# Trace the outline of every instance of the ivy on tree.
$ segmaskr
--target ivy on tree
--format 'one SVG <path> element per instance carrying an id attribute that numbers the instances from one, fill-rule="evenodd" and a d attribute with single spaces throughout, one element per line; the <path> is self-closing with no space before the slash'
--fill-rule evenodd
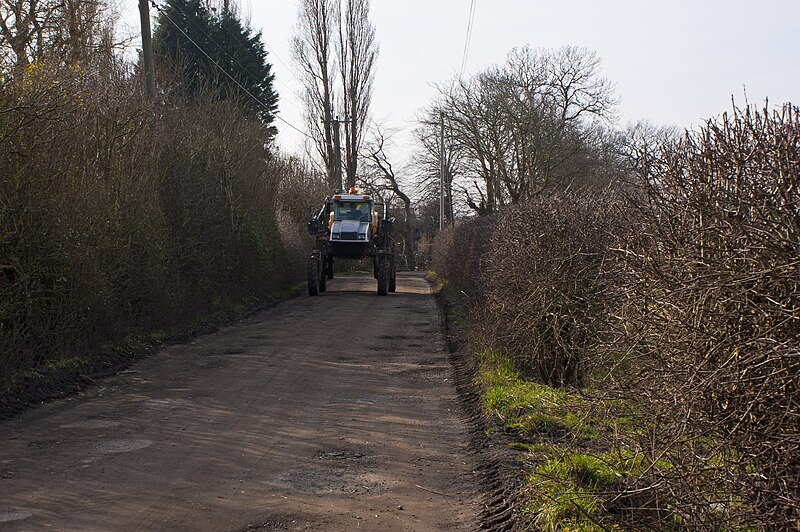
<path id="1" fill-rule="evenodd" d="M 263 44 L 261 32 L 252 33 L 228 6 L 223 7 L 218 15 L 201 0 L 168 0 L 160 11 L 153 38 L 155 55 L 158 60 L 172 67 L 190 94 L 196 94 L 204 90 L 210 90 L 220 98 L 235 101 L 245 110 L 258 118 L 274 132 L 276 127 L 272 126 L 277 108 L 278 94 L 273 88 L 274 75 Z"/>

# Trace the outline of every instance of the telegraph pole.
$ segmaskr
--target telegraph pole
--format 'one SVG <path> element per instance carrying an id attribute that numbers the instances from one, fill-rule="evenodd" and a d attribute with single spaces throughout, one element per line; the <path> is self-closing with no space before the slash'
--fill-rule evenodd
<path id="1" fill-rule="evenodd" d="M 440 219 L 439 228 L 441 231 L 444 227 L 445 209 L 444 202 L 445 171 L 445 152 L 444 129 L 444 117 L 443 112 L 440 112 L 440 210 L 439 215 Z"/>
<path id="2" fill-rule="evenodd" d="M 148 99 L 152 99 L 155 95 L 155 85 L 154 62 L 150 20 L 150 14 L 148 0 L 139 0 L 139 6 L 141 25 L 142 45 L 143 63 L 145 79 L 145 92 Z"/>
<path id="3" fill-rule="evenodd" d="M 343 190 L 348 189 L 355 186 L 355 183 L 343 183 L 342 160 L 341 140 L 340 131 L 340 125 L 344 123 L 349 123 L 350 121 L 337 118 L 327 119 L 323 117 L 321 120 L 324 125 L 326 133 L 330 127 L 333 145 L 332 161 L 327 169 L 329 173 L 328 178 L 328 184 L 336 190 Z"/>
<path id="4" fill-rule="evenodd" d="M 333 128 L 335 152 L 335 166 L 334 170 L 335 176 L 335 181 L 337 184 L 338 189 L 343 190 L 342 171 L 342 164 L 340 138 L 340 126 L 341 122 L 338 118 L 333 120 L 334 130 Z"/>

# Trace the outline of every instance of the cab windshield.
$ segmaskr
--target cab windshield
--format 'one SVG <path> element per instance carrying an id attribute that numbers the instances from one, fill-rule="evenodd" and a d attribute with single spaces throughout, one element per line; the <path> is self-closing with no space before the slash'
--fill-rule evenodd
<path id="1" fill-rule="evenodd" d="M 334 220 L 339 221 L 346 220 L 369 221 L 369 204 L 362 202 L 336 202 L 334 205 Z"/>

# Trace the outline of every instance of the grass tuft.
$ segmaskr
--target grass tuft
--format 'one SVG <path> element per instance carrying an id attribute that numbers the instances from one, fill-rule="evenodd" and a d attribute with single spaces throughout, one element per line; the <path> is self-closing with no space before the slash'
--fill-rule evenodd
<path id="1" fill-rule="evenodd" d="M 529 469 L 523 493 L 523 512 L 529 515 L 536 529 L 582 531 L 621 530 L 610 501 L 615 494 L 619 495 L 644 475 L 652 474 L 654 469 L 664 471 L 672 466 L 664 460 L 652 465 L 643 455 L 627 449 L 625 441 L 634 441 L 626 436 L 636 435 L 637 427 L 622 415 L 624 410 L 597 413 L 596 405 L 590 398 L 575 391 L 560 389 L 524 380 L 502 353 L 488 351 L 478 354 L 477 384 L 483 388 L 483 409 L 486 416 L 495 421 L 495 430 L 502 430 L 523 441 L 512 441 L 508 447 L 525 453 L 524 462 Z"/>

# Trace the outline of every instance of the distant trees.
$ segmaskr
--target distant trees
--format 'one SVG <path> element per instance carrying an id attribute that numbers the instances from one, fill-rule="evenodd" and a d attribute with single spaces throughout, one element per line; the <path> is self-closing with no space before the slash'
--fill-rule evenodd
<path id="1" fill-rule="evenodd" d="M 273 124 L 277 107 L 278 95 L 273 86 L 274 76 L 259 32 L 255 33 L 241 21 L 230 4 L 226 2 L 219 13 L 212 11 L 203 0 L 169 0 L 160 13 L 154 36 L 154 49 L 157 59 L 171 67 L 188 92 L 195 95 L 202 90 L 212 90 L 220 99 L 231 100 L 270 127 L 271 134 L 276 133 Z"/>
<path id="2" fill-rule="evenodd" d="M 334 82 L 335 70 L 332 63 L 334 4 L 332 0 L 303 0 L 299 7 L 297 33 L 292 44 L 293 57 L 300 67 L 303 78 L 307 123 L 317 150 L 322 159 L 328 179 L 329 188 L 334 189 L 340 184 L 335 182 L 338 177 L 335 166 L 337 158 L 334 141 Z"/>
<path id="3" fill-rule="evenodd" d="M 344 130 L 344 164 L 347 186 L 355 186 L 360 150 L 363 142 L 371 100 L 375 65 L 378 52 L 374 27 L 369 18 L 369 0 L 302 0 L 298 17 L 298 31 L 293 43 L 293 56 L 301 69 L 304 85 L 308 124 L 317 149 L 327 171 L 331 188 L 339 187 L 338 174 L 341 157 L 336 148 L 340 123 Z"/>
<path id="4" fill-rule="evenodd" d="M 440 199 L 440 181 L 444 178 L 445 225 L 451 225 L 456 215 L 456 202 L 454 198 L 454 183 L 466 175 L 464 151 L 454 148 L 445 131 L 446 140 L 442 143 L 441 132 L 442 111 L 437 113 L 436 109 L 429 109 L 420 121 L 421 125 L 413 131 L 416 144 L 416 150 L 411 161 L 411 165 L 414 169 L 417 177 L 415 185 L 416 189 L 415 196 L 419 204 L 436 203 L 438 219 L 438 203 Z M 434 220 L 431 227 L 438 227 L 438 220 Z M 444 177 L 442 173 L 442 164 L 444 168 Z"/>
<path id="5" fill-rule="evenodd" d="M 611 149 L 597 124 L 613 116 L 615 102 L 612 84 L 600 74 L 600 61 L 595 52 L 579 47 L 564 47 L 557 50 L 524 48 L 513 49 L 504 64 L 493 67 L 469 79 L 459 79 L 440 87 L 437 99 L 429 109 L 420 134 L 423 155 L 427 152 L 429 161 L 438 147 L 429 141 L 438 125 L 438 116 L 443 113 L 449 148 L 451 166 L 457 161 L 464 175 L 460 186 L 470 207 L 478 213 L 494 212 L 499 206 L 533 197 L 553 185 L 597 178 L 603 173 L 596 170 Z"/>
<path id="6" fill-rule="evenodd" d="M 60 64 L 86 64 L 91 60 L 100 57 L 110 60 L 114 46 L 114 14 L 107 1 L 99 0 L 0 0 L 0 61 L 19 76 L 31 63 L 47 59 Z"/>
<path id="7" fill-rule="evenodd" d="M 93 55 L 108 58 L 111 54 L 111 48 L 115 45 L 114 38 L 114 9 L 111 3 L 100 0 L 63 0 L 57 3 L 53 28 L 51 46 L 59 52 L 67 64 L 86 63 Z"/>
<path id="8" fill-rule="evenodd" d="M 342 115 L 344 119 L 345 172 L 348 186 L 355 185 L 359 156 L 359 150 L 362 144 L 371 102 L 375 67 L 379 47 L 375 41 L 375 29 L 369 18 L 369 0 L 344 0 L 344 4 L 340 7 L 339 34 L 339 64 L 342 88 Z"/>
<path id="9" fill-rule="evenodd" d="M 406 262 L 410 269 L 416 269 L 416 263 L 414 239 L 415 220 L 412 199 L 402 188 L 394 167 L 387 152 L 389 139 L 379 126 L 374 129 L 374 136 L 365 146 L 362 153 L 366 169 L 364 180 L 374 189 L 380 191 L 387 191 L 400 199 L 403 205 L 404 219 L 403 228 L 405 232 L 403 237 Z"/>

